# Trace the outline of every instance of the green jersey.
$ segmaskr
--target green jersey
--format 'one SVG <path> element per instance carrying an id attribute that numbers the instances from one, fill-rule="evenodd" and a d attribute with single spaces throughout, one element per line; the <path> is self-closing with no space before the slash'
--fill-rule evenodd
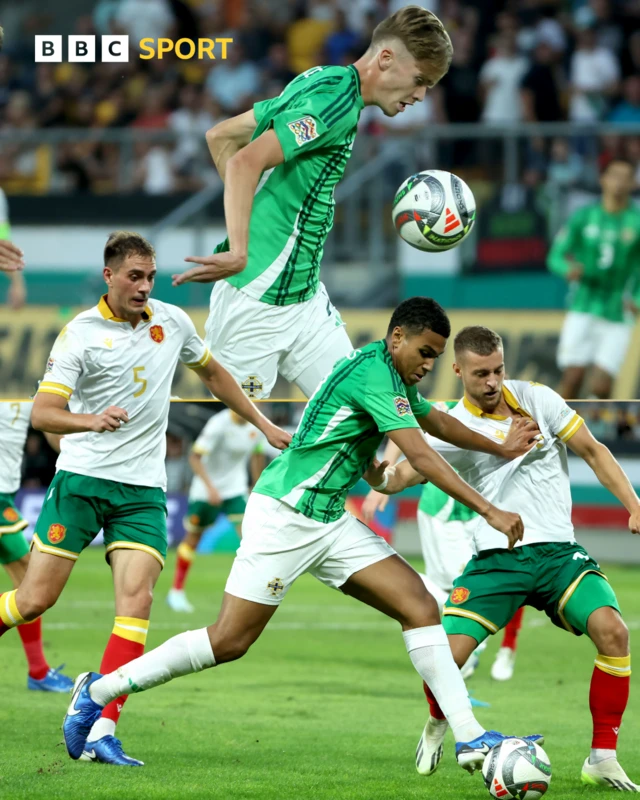
<path id="1" fill-rule="evenodd" d="M 475 517 L 476 513 L 460 502 L 456 501 L 447 494 L 432 483 L 427 483 L 423 489 L 419 503 L 419 509 L 428 515 L 432 517 L 439 515 L 440 520 L 445 522 L 454 521 L 467 521 Z M 457 405 L 457 401 L 447 401 L 445 404 L 448 410 Z"/>
<path id="2" fill-rule="evenodd" d="M 313 297 L 318 288 L 320 264 L 325 240 L 333 224 L 335 187 L 342 177 L 353 146 L 359 117 L 364 105 L 360 89 L 360 78 L 355 66 L 312 68 L 290 82 L 278 97 L 256 103 L 253 108 L 257 124 L 252 140 L 272 127 L 282 147 L 284 162 L 263 175 L 254 199 L 249 228 L 248 264 L 242 272 L 227 279 L 229 283 L 257 300 L 274 305 L 286 305 L 303 302 Z M 228 251 L 228 238 L 214 252 Z"/>
<path id="3" fill-rule="evenodd" d="M 348 492 L 357 482 L 371 463 L 386 432 L 399 429 L 420 427 L 416 419 L 429 413 L 431 405 L 419 395 L 416 387 L 407 387 L 394 367 L 385 340 L 381 340 L 354 351 L 337 363 L 308 402 L 297 430 L 289 447 L 265 469 L 254 488 L 255 492 L 279 499 L 308 517 L 327 524 L 337 520 L 345 513 L 345 502 Z"/>
<path id="4" fill-rule="evenodd" d="M 554 240 L 548 258 L 549 270 L 565 278 L 572 265 L 567 256 L 584 267 L 583 275 L 572 290 L 568 304 L 572 311 L 589 313 L 614 322 L 624 321 L 624 310 L 623 303 L 625 292 L 632 293 L 636 302 L 640 302 L 640 212 L 633 204 L 618 213 L 608 213 L 599 202 L 580 209 L 573 214 Z"/>

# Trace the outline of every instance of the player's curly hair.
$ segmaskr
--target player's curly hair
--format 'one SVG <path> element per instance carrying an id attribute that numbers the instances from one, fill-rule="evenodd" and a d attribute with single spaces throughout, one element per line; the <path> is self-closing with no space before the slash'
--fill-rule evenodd
<path id="1" fill-rule="evenodd" d="M 387 336 L 391 334 L 396 327 L 401 327 L 410 335 L 418 335 L 427 329 L 446 338 L 450 336 L 451 328 L 449 319 L 444 309 L 432 298 L 416 296 L 403 301 L 394 311 L 388 327 Z"/>
<path id="2" fill-rule="evenodd" d="M 489 328 L 482 326 L 467 326 L 459 331 L 455 337 L 454 342 L 454 350 L 456 357 L 463 352 L 468 351 L 478 355 L 485 356 L 491 355 L 498 350 L 503 349 L 503 341 L 499 334 Z"/>
<path id="3" fill-rule="evenodd" d="M 415 60 L 419 62 L 427 62 L 442 69 L 446 72 L 449 68 L 452 59 L 453 49 L 450 37 L 439 18 L 430 11 L 415 5 L 409 5 L 402 8 L 378 24 L 374 30 L 372 36 L 371 45 L 376 45 L 386 39 L 393 37 L 401 40 Z"/>
<path id="4" fill-rule="evenodd" d="M 104 250 L 104 265 L 117 269 L 128 256 L 141 256 L 150 258 L 155 260 L 156 254 L 153 245 L 138 233 L 124 230 L 119 230 L 110 234 Z"/>

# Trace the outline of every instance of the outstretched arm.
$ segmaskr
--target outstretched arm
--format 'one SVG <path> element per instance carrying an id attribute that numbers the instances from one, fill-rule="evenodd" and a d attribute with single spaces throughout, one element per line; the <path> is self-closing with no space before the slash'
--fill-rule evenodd
<path id="1" fill-rule="evenodd" d="M 198 376 L 211 393 L 228 407 L 253 425 L 265 435 L 271 445 L 281 450 L 286 448 L 292 439 L 291 435 L 274 424 L 258 410 L 256 406 L 249 400 L 232 376 L 219 362 L 212 358 L 205 365 L 194 370 Z"/>
<path id="2" fill-rule="evenodd" d="M 176 286 L 190 281 L 206 283 L 223 279 L 242 272 L 247 265 L 249 241 L 249 224 L 255 193 L 261 177 L 264 172 L 284 162 L 284 153 L 275 132 L 271 129 L 266 131 L 257 138 L 231 155 L 220 153 L 221 165 L 224 161 L 224 177 L 225 183 L 224 204 L 229 250 L 204 257 L 188 257 L 184 260 L 199 265 L 180 275 L 173 275 L 173 285 Z"/>
<path id="3" fill-rule="evenodd" d="M 615 458 L 607 447 L 595 439 L 584 423 L 568 441 L 567 445 L 574 453 L 582 458 L 593 470 L 601 484 L 611 492 L 623 505 L 630 514 L 629 527 L 632 533 L 640 533 L 640 501 L 630 481 Z"/>
<path id="4" fill-rule="evenodd" d="M 249 143 L 257 125 L 253 109 L 219 123 L 206 132 L 206 139 L 209 150 L 217 170 L 223 182 L 225 182 L 227 161 Z"/>
<path id="5" fill-rule="evenodd" d="M 454 445 L 462 449 L 483 452 L 507 459 L 512 459 L 525 454 L 535 445 L 535 437 L 540 431 L 534 420 L 524 417 L 514 417 L 509 432 L 502 444 L 472 430 L 450 414 L 441 411 L 432 407 L 428 415 L 419 417 L 418 421 L 423 430 L 435 437 Z"/>

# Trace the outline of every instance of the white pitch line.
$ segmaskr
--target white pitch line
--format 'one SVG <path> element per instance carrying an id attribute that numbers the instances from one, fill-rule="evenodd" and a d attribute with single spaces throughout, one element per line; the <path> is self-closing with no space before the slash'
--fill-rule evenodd
<path id="1" fill-rule="evenodd" d="M 383 620 L 379 622 L 357 622 L 351 623 L 329 622 L 310 623 L 302 622 L 274 622 L 267 625 L 267 630 L 322 630 L 349 631 L 360 630 L 364 631 L 373 630 L 394 630 L 398 625 L 391 620 L 387 621 Z M 46 630 L 93 630 L 103 627 L 99 625 L 88 623 L 60 622 L 50 622 L 46 624 Z M 150 630 L 188 630 L 194 627 L 186 623 L 150 623 Z"/>

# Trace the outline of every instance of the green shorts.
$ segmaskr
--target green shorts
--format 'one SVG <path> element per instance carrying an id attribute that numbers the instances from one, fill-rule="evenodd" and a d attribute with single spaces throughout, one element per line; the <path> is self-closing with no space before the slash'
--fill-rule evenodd
<path id="1" fill-rule="evenodd" d="M 29 546 L 22 532 L 28 525 L 28 521 L 24 519 L 15 505 L 14 501 L 16 493 L 0 493 L 0 564 L 10 564 L 23 558 L 29 551 Z"/>
<path id="2" fill-rule="evenodd" d="M 517 547 L 512 551 L 501 549 L 483 551 L 470 560 L 461 576 L 455 580 L 453 589 L 445 605 L 443 623 L 447 634 L 466 634 L 481 642 L 490 634 L 496 633 L 507 624 L 521 605 L 529 605 L 545 612 L 554 624 L 578 636 L 587 632 L 587 622 L 591 613 L 601 607 L 610 606 L 619 611 L 617 599 L 600 567 L 579 544 L 573 542 L 541 543 Z"/>
<path id="3" fill-rule="evenodd" d="M 33 544 L 39 551 L 75 560 L 103 529 L 107 562 L 111 551 L 119 549 L 141 550 L 153 556 L 163 565 L 167 549 L 167 510 L 165 493 L 161 488 L 130 485 L 110 480 L 85 476 L 61 470 L 56 474 L 49 488 L 36 525 Z"/>
<path id="4" fill-rule="evenodd" d="M 188 533 L 199 533 L 214 523 L 220 514 L 224 513 L 233 524 L 241 522 L 246 508 L 247 498 L 242 495 L 224 500 L 221 506 L 216 506 L 204 501 L 189 501 L 186 516 L 184 520 L 184 526 Z"/>

